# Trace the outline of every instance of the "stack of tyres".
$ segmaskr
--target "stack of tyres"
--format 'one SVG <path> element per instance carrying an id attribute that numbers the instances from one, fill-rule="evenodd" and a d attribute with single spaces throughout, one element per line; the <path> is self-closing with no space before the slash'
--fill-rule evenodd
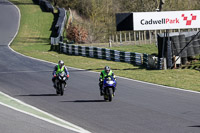
<path id="1" fill-rule="evenodd" d="M 83 55 L 82 52 L 82 46 L 78 46 L 78 55 L 82 56 Z"/>
<path id="2" fill-rule="evenodd" d="M 98 58 L 98 51 L 97 47 L 94 47 L 93 50 L 93 54 L 94 58 Z"/>
<path id="3" fill-rule="evenodd" d="M 120 52 L 120 60 L 121 62 L 125 62 L 125 52 L 121 51 Z"/>
<path id="4" fill-rule="evenodd" d="M 99 59 L 102 59 L 102 55 L 103 57 L 102 52 L 102 48 L 97 48 L 97 55 Z"/>
<path id="5" fill-rule="evenodd" d="M 115 51 L 114 50 L 110 50 L 110 60 L 115 61 Z"/>
<path id="6" fill-rule="evenodd" d="M 104 48 L 102 48 L 102 59 L 106 59 L 106 49 Z"/>

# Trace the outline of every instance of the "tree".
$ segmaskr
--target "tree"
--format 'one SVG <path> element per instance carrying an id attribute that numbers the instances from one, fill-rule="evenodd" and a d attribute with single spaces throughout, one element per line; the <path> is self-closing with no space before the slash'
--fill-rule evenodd
<path id="1" fill-rule="evenodd" d="M 200 7 L 200 0 L 193 0 L 191 3 L 190 0 L 53 0 L 58 2 L 56 3 L 61 7 L 65 7 L 66 9 L 70 8 L 76 10 L 83 19 L 84 17 L 84 21 L 76 21 L 76 23 L 84 29 L 87 29 L 88 37 L 88 38 L 91 42 L 103 42 L 108 41 L 108 36 L 113 33 L 116 32 L 115 21 L 115 15 L 116 13 L 125 12 L 155 12 L 161 2 L 161 4 L 165 3 L 163 7 L 162 8 L 163 11 L 188 10 L 192 10 L 199 9 Z"/>

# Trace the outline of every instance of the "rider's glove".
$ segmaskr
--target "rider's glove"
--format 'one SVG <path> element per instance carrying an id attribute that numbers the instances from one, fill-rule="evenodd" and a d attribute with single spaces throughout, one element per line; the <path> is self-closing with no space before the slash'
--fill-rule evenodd
<path id="1" fill-rule="evenodd" d="M 67 78 L 69 78 L 69 75 L 67 75 Z"/>
<path id="2" fill-rule="evenodd" d="M 53 77 L 56 77 L 56 75 L 53 75 Z"/>

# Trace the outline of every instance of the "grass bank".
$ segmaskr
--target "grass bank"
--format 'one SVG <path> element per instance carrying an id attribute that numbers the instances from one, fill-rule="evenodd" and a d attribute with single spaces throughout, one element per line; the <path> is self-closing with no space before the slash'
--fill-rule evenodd
<path id="1" fill-rule="evenodd" d="M 21 11 L 21 23 L 19 32 L 15 40 L 11 45 L 13 49 L 23 54 L 37 58 L 57 63 L 57 61 L 61 59 L 64 60 L 67 66 L 85 69 L 100 72 L 105 65 L 109 65 L 114 71 L 116 75 L 138 80 L 154 83 L 169 86 L 181 88 L 191 90 L 200 91 L 200 86 L 199 71 L 186 69 L 182 70 L 181 69 L 171 70 L 148 70 L 126 63 L 122 63 L 110 61 L 89 58 L 77 56 L 73 56 L 61 54 L 53 51 L 49 51 L 50 49 L 50 37 L 51 31 L 50 31 L 53 20 L 53 15 L 50 13 L 43 12 L 38 5 L 32 4 L 32 0 L 10 0 L 17 4 L 17 5 Z M 138 47 L 137 51 L 135 46 L 130 46 L 127 48 L 124 47 L 127 51 L 143 53 L 142 51 L 152 52 L 148 54 L 156 53 L 155 51 L 141 45 L 136 47 Z M 120 49 L 123 47 L 114 47 L 114 49 Z"/>

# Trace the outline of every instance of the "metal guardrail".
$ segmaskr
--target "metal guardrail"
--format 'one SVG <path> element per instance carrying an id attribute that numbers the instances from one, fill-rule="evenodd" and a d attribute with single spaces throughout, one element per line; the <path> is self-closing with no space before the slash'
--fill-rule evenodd
<path id="1" fill-rule="evenodd" d="M 56 31 L 54 31 L 58 33 L 56 33 L 56 37 L 51 37 L 51 45 L 54 45 L 59 44 L 59 41 L 62 41 L 63 37 L 62 36 L 65 26 L 65 24 L 67 19 L 66 10 L 63 8 L 58 8 L 59 15 L 58 18 L 57 22 L 55 26 Z M 54 8 L 49 1 L 45 0 L 32 0 L 37 4 L 39 4 L 41 8 L 48 12 L 52 12 L 53 13 Z"/>
<path id="2" fill-rule="evenodd" d="M 40 6 L 44 11 L 49 12 L 53 12 L 54 7 L 53 7 L 49 1 L 45 0 L 33 0 L 33 2 L 34 2 L 39 5 L 40 5 Z"/>
<path id="3" fill-rule="evenodd" d="M 59 44 L 60 40 L 61 42 L 63 37 L 62 36 L 65 26 L 66 21 L 67 19 L 66 14 L 66 10 L 63 8 L 59 8 L 59 14 L 60 12 L 61 14 L 63 9 L 64 11 L 64 18 L 62 18 L 63 16 L 58 15 L 60 16 L 59 17 L 58 21 L 59 19 L 64 21 L 61 22 L 61 24 L 56 24 L 58 31 L 59 32 L 57 37 L 51 37 L 51 45 L 54 45 Z"/>

